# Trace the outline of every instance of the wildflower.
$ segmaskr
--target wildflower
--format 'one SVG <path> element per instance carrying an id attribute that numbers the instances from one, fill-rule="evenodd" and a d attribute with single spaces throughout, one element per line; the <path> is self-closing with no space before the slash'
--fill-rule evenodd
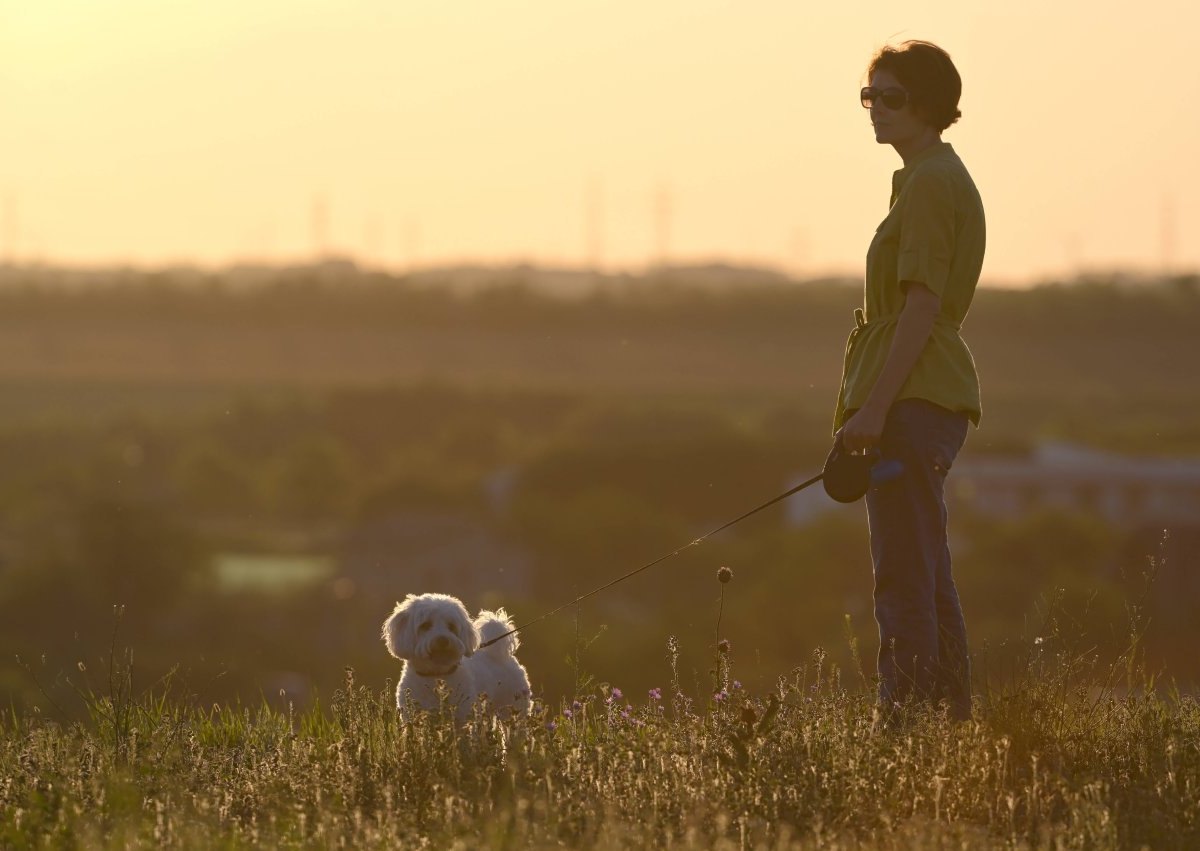
<path id="1" fill-rule="evenodd" d="M 724 584 L 729 582 L 732 578 L 732 570 L 726 566 L 721 566 L 717 572 L 717 577 L 720 582 Z"/>
<path id="2" fill-rule="evenodd" d="M 657 687 L 649 689 L 649 697 L 653 700 L 661 700 L 661 689 Z"/>
<path id="3" fill-rule="evenodd" d="M 583 707 L 582 703 L 578 700 L 574 700 L 572 704 L 572 709 L 577 712 L 581 710 Z"/>
<path id="4" fill-rule="evenodd" d="M 557 728 L 557 724 L 553 720 L 546 722 L 546 729 L 550 732 L 554 732 Z"/>
<path id="5" fill-rule="evenodd" d="M 727 639 L 723 639 L 718 643 L 717 648 L 718 652 L 723 655 L 728 654 L 730 647 L 730 643 Z"/>
<path id="6" fill-rule="evenodd" d="M 719 703 L 724 701 L 728 696 L 727 690 L 722 689 L 721 691 L 715 693 L 713 697 L 714 701 Z"/>
<path id="7" fill-rule="evenodd" d="M 623 693 L 618 687 L 613 687 L 611 691 L 611 698 L 615 700 L 619 700 L 623 697 Z"/>
<path id="8" fill-rule="evenodd" d="M 734 680 L 732 684 L 733 688 L 737 690 L 742 688 L 742 684 L 738 680 Z"/>
<path id="9" fill-rule="evenodd" d="M 573 710 L 569 709 L 564 709 L 562 713 L 565 718 L 569 720 L 569 719 L 573 718 Z"/>

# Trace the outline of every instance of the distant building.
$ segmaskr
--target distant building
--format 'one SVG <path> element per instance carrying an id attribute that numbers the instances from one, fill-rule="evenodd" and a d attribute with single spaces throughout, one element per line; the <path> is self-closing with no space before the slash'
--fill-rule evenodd
<path id="1" fill-rule="evenodd" d="M 1096 515 L 1117 526 L 1135 528 L 1150 526 L 1200 526 L 1200 459 L 1137 457 L 1102 452 L 1064 443 L 1050 442 L 1040 445 L 1028 457 L 1002 458 L 983 456 L 967 457 L 955 465 L 949 480 L 950 499 L 983 515 L 1013 517 L 1041 509 L 1058 509 Z"/>
<path id="2" fill-rule="evenodd" d="M 332 559 L 323 556 L 243 553 L 221 553 L 213 558 L 212 569 L 217 589 L 224 593 L 258 592 L 263 593 L 284 593 L 305 588 L 329 579 L 334 569 Z"/>
<path id="3" fill-rule="evenodd" d="M 790 497 L 783 503 L 787 525 L 799 527 L 805 526 L 822 517 L 839 514 L 854 516 L 865 515 L 865 509 L 861 503 L 844 504 L 833 501 L 826 493 L 819 482 Z M 789 489 L 796 486 L 812 476 L 803 476 L 785 483 L 784 488 Z"/>
<path id="4" fill-rule="evenodd" d="M 1089 514 L 1126 529 L 1179 526 L 1200 527 L 1200 459 L 1136 457 L 1098 451 L 1061 442 L 1046 442 L 1026 456 L 965 455 L 956 462 L 948 480 L 947 497 L 952 513 L 956 505 L 985 516 L 1013 518 L 1038 510 L 1055 509 Z M 788 523 L 802 526 L 819 516 L 838 511 L 863 511 L 861 506 L 841 506 L 830 499 L 817 485 L 787 500 Z"/>

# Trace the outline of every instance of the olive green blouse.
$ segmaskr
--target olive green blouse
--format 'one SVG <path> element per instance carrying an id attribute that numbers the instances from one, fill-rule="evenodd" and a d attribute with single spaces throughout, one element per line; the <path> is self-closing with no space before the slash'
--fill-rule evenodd
<path id="1" fill-rule="evenodd" d="M 890 211 L 878 227 L 867 253 L 864 308 L 855 310 L 856 325 L 847 342 L 841 387 L 834 419 L 835 433 L 852 412 L 865 403 L 887 359 L 905 297 L 901 282 L 920 282 L 940 297 L 941 305 L 930 338 L 896 398 L 921 398 L 966 415 L 978 426 L 981 414 L 979 383 L 973 359 L 959 331 L 971 303 L 981 272 L 985 248 L 985 220 L 980 194 L 965 167 L 949 143 L 939 142 L 916 155 L 893 175 Z"/>

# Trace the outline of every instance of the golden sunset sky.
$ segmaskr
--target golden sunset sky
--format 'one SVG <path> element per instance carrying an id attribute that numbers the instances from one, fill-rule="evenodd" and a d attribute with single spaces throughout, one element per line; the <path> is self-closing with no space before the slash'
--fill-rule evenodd
<path id="1" fill-rule="evenodd" d="M 964 78 L 963 119 L 946 133 L 979 185 L 990 222 L 984 283 L 1021 284 L 1089 269 L 1196 270 L 1200 265 L 1200 10 L 1186 2 L 862 2 L 615 0 L 0 0 L 0 102 L 3 112 L 3 154 L 0 158 L 0 260 L 72 264 L 290 262 L 333 251 L 394 270 L 447 263 L 534 263 L 639 270 L 656 261 L 757 263 L 799 274 L 860 273 L 866 245 L 886 210 L 896 152 L 876 143 L 856 95 L 873 50 L 911 37 L 932 40 L 949 50 Z"/>

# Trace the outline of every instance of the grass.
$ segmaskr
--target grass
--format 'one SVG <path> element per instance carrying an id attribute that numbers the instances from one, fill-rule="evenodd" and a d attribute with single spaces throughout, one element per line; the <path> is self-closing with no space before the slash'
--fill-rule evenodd
<path id="1" fill-rule="evenodd" d="M 1130 653 L 1104 667 L 1092 656 L 1054 649 L 1053 637 L 1032 645 L 1017 671 L 977 695 L 977 720 L 953 725 L 931 709 L 912 708 L 903 733 L 875 731 L 870 683 L 848 687 L 822 652 L 780 680 L 771 694 L 751 695 L 736 682 L 729 653 L 716 654 L 713 695 L 698 702 L 682 691 L 673 665 L 664 687 L 645 695 L 624 695 L 618 686 L 585 684 L 586 694 L 555 707 L 539 704 L 528 719 L 500 720 L 479 712 L 465 727 L 432 713 L 404 725 L 393 708 L 391 683 L 377 689 L 356 683 L 352 670 L 328 707 L 201 706 L 173 696 L 169 680 L 134 695 L 131 654 L 109 659 L 106 689 L 78 691 L 89 717 L 71 722 L 12 712 L 0 727 L 0 847 L 588 848 L 1080 848 L 1200 848 L 1200 706 L 1191 698 L 1152 687 Z"/>

